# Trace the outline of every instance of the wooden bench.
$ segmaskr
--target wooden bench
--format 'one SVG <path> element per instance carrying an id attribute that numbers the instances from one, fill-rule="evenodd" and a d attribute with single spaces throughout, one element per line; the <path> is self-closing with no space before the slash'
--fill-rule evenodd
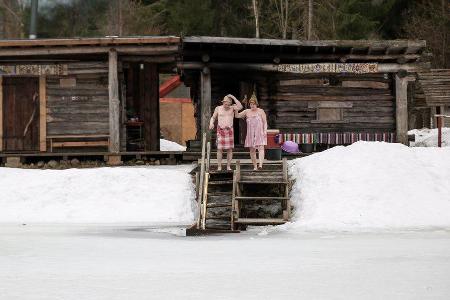
<path id="1" fill-rule="evenodd" d="M 46 137 L 50 142 L 50 152 L 53 152 L 53 148 L 78 147 L 109 147 L 109 135 L 52 135 Z"/>

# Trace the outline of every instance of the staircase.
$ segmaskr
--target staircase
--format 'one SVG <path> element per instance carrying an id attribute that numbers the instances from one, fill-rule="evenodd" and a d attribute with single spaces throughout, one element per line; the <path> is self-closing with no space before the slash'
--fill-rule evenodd
<path id="1" fill-rule="evenodd" d="M 216 171 L 216 162 L 210 160 L 210 147 L 209 143 L 203 148 L 202 157 L 199 164 L 201 171 L 196 173 L 197 200 L 199 205 L 197 222 L 186 231 L 186 235 L 198 235 L 212 233 L 223 233 L 238 232 L 245 229 L 249 225 L 255 226 L 260 225 L 279 225 L 289 221 L 291 208 L 289 197 L 289 184 L 287 172 L 287 160 L 277 161 L 266 161 L 262 170 L 253 171 L 253 165 L 249 159 L 235 160 L 231 163 L 233 171 Z"/>

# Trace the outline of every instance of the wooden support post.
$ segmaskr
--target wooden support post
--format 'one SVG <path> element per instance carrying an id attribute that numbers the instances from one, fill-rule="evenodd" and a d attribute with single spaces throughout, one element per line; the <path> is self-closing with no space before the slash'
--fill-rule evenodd
<path id="1" fill-rule="evenodd" d="M 3 76 L 0 76 L 0 152 L 3 151 Z"/>
<path id="2" fill-rule="evenodd" d="M 143 81 L 144 89 L 144 101 L 142 109 L 144 113 L 144 131 L 145 151 L 160 151 L 160 122 L 159 99 L 159 77 L 157 65 L 152 63 L 144 63 L 144 83 Z"/>
<path id="3" fill-rule="evenodd" d="M 395 76 L 396 86 L 396 128 L 397 142 L 408 145 L 408 115 L 407 100 L 408 82 L 414 80 L 410 77 L 401 77 L 398 75 Z"/>
<path id="4" fill-rule="evenodd" d="M 108 86 L 109 90 L 109 133 L 110 135 L 109 152 L 114 153 L 119 153 L 120 147 L 120 126 L 119 122 L 120 118 L 119 97 L 118 77 L 117 58 L 117 53 L 115 49 L 111 49 L 109 52 L 109 82 Z"/>
<path id="5" fill-rule="evenodd" d="M 201 132 L 207 134 L 207 140 L 211 139 L 210 138 L 209 123 L 211 116 L 211 75 L 209 67 L 204 67 L 201 73 L 201 105 L 200 103 L 201 109 Z"/>
<path id="6" fill-rule="evenodd" d="M 46 77 L 42 75 L 39 78 L 39 131 L 39 135 L 40 151 L 42 152 L 46 152 L 47 150 L 47 130 L 46 123 L 47 117 L 46 119 L 47 114 L 46 110 L 47 106 L 46 103 L 47 99 L 46 90 Z"/>

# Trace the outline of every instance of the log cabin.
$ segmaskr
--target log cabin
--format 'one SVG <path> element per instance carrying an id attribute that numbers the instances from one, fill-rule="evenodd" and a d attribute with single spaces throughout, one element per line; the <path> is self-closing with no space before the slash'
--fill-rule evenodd
<path id="1" fill-rule="evenodd" d="M 342 144 L 350 144 L 359 140 L 408 143 L 408 95 L 412 93 L 408 87 L 416 80 L 417 72 L 429 70 L 429 63 L 423 61 L 422 54 L 426 45 L 425 41 L 394 40 L 390 41 L 346 40 L 314 41 L 258 39 L 212 37 L 184 37 L 182 41 L 182 58 L 177 65 L 183 81 L 190 87 L 196 109 L 198 136 L 203 132 L 209 132 L 207 128 L 211 112 L 224 96 L 230 93 L 242 99 L 256 93 L 260 106 L 267 112 L 269 128 L 281 130 L 281 140 L 293 140 L 299 143 L 310 143 L 325 147 Z M 245 122 L 235 120 L 235 141 L 242 144 L 245 138 Z"/>
<path id="2" fill-rule="evenodd" d="M 160 136 L 159 107 L 159 73 L 174 73 L 175 63 L 179 50 L 180 38 L 170 36 L 159 36 L 157 37 L 133 37 L 121 38 L 117 37 L 66 39 L 10 40 L 0 40 L 0 153 L 3 158 L 18 155 L 22 157 L 35 155 L 48 156 L 59 153 L 82 154 L 97 153 L 107 155 L 111 163 L 120 161 L 120 153 L 126 152 L 130 146 L 142 152 L 159 151 Z"/>
<path id="3" fill-rule="evenodd" d="M 363 140 L 408 143 L 408 102 L 413 91 L 412 84 L 430 71 L 429 63 L 422 60 L 426 41 L 397 40 L 389 41 L 343 40 L 313 41 L 211 37 L 189 37 L 157 36 L 153 37 L 117 37 L 27 40 L 0 40 L 0 157 L 4 160 L 11 157 L 99 154 L 105 156 L 111 164 L 118 163 L 125 154 L 133 153 L 159 155 L 160 125 L 159 74 L 179 74 L 182 82 L 189 87 L 193 101 L 197 142 L 202 132 L 209 133 L 208 124 L 212 110 L 224 96 L 230 93 L 241 99 L 255 92 L 268 117 L 269 128 L 281 130 L 281 140 L 293 140 L 299 143 L 313 144 L 320 148 Z M 235 141 L 242 144 L 245 136 L 245 122 L 236 120 Z"/>

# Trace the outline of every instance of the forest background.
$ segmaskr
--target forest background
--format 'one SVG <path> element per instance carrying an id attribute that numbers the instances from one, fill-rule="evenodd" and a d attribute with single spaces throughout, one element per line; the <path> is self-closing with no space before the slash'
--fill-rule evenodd
<path id="1" fill-rule="evenodd" d="M 428 52 L 432 53 L 431 62 L 433 68 L 450 68 L 450 0 L 445 0 L 39 0 L 37 36 L 43 38 L 116 36 L 155 35 L 166 35 L 189 36 L 193 35 L 313 40 L 324 39 L 338 40 L 369 39 L 423 39 L 427 41 Z M 0 0 L 0 39 L 27 38 L 29 30 L 30 10 L 30 0 Z"/>

